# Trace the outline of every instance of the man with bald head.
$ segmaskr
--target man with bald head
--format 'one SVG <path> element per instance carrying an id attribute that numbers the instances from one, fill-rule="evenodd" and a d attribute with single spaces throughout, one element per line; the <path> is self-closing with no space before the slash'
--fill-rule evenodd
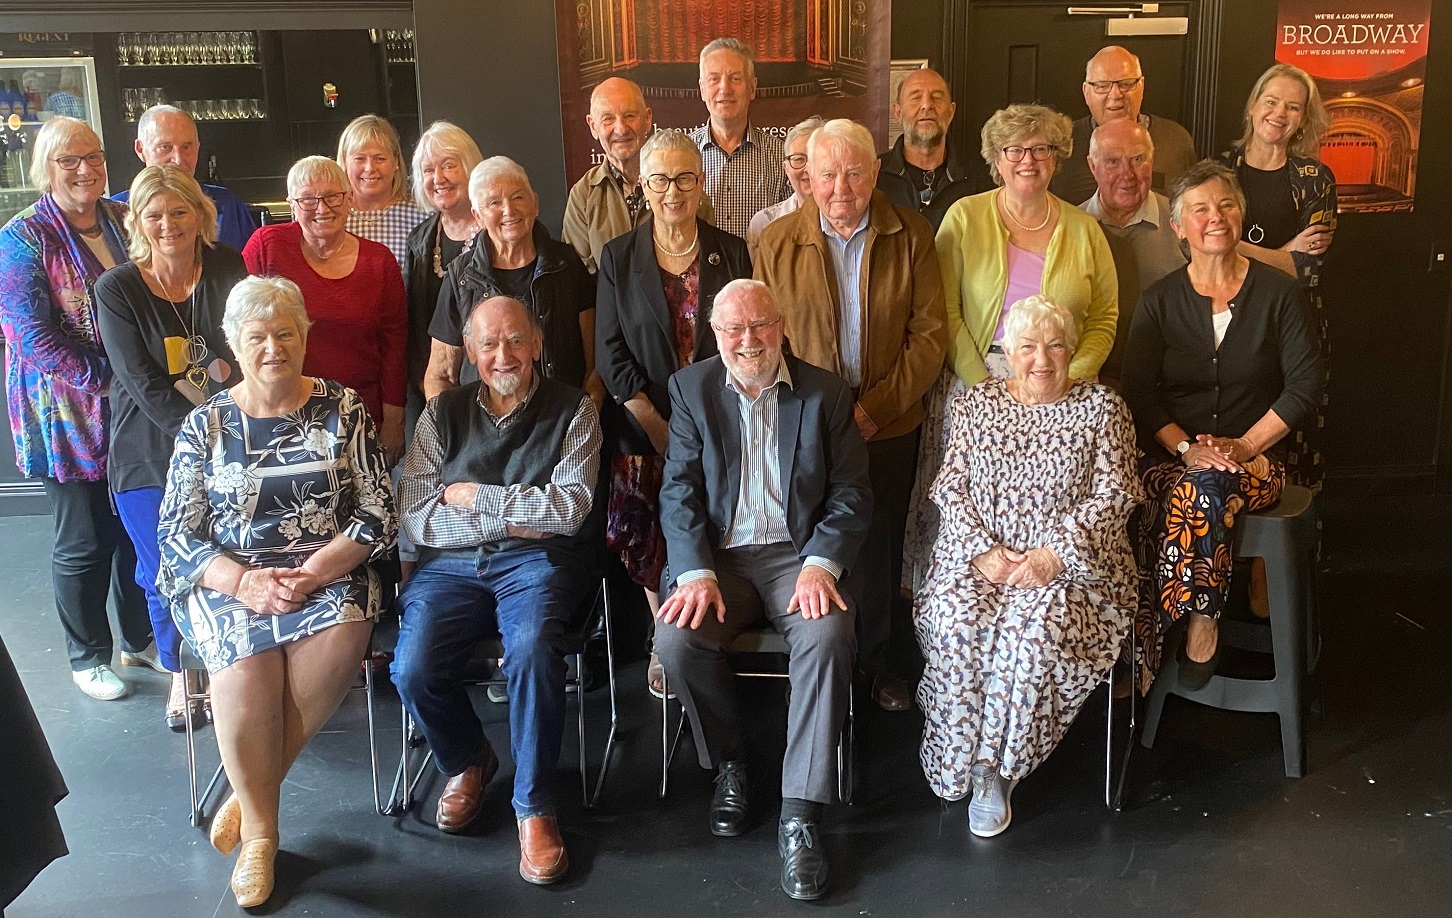
<path id="1" fill-rule="evenodd" d="M 139 119 L 134 150 L 145 166 L 173 164 L 181 167 L 194 177 L 200 151 L 197 128 L 190 115 L 178 108 L 162 104 L 147 109 Z M 241 251 L 257 225 L 246 204 L 234 193 L 221 186 L 202 183 L 201 188 L 216 206 L 218 217 L 218 241 Z M 130 189 L 123 189 L 112 197 L 116 201 L 127 202 Z"/>
<path id="2" fill-rule="evenodd" d="M 1120 312 L 1114 346 L 1100 371 L 1100 380 L 1117 386 L 1130 322 L 1142 291 L 1187 262 L 1170 223 L 1169 199 L 1151 189 L 1156 149 L 1147 129 L 1135 120 L 1119 119 L 1100 125 L 1091 136 L 1087 160 L 1097 185 L 1096 193 L 1080 206 L 1098 220 L 1108 240 L 1118 276 Z"/>
<path id="3" fill-rule="evenodd" d="M 596 272 L 599 255 L 606 243 L 640 225 L 650 213 L 640 183 L 640 150 L 653 129 L 653 116 L 638 85 L 624 78 L 612 77 L 598 84 L 592 93 L 586 122 L 591 134 L 603 150 L 604 160 L 582 176 L 569 193 L 563 222 L 562 239 L 573 246 L 592 274 Z M 708 195 L 703 197 L 698 214 L 710 223 L 713 216 Z"/>
<path id="4" fill-rule="evenodd" d="M 934 70 L 924 68 L 912 72 L 901 82 L 893 107 L 893 115 L 903 127 L 903 132 L 891 149 L 881 155 L 877 186 L 893 204 L 922 213 L 936 229 L 952 202 L 973 192 L 973 183 L 967 167 L 948 143 L 948 130 L 956 110 L 947 82 Z"/>
<path id="5" fill-rule="evenodd" d="M 1164 118 L 1142 113 L 1145 80 L 1138 57 L 1118 45 L 1102 48 L 1088 63 L 1082 91 L 1089 114 L 1073 122 L 1072 155 L 1063 162 L 1051 181 L 1050 191 L 1069 202 L 1082 201 L 1094 194 L 1096 186 L 1087 162 L 1087 151 L 1090 137 L 1097 126 L 1121 119 L 1138 122 L 1146 128 L 1156 151 L 1156 167 L 1151 179 L 1154 191 L 1165 193 L 1173 180 L 1199 159 L 1189 133 L 1179 124 Z"/>

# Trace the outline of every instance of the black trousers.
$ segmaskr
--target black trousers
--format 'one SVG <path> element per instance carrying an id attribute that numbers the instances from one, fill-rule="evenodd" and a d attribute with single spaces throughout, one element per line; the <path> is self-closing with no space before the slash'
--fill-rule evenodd
<path id="1" fill-rule="evenodd" d="M 903 557 L 903 540 L 909 502 L 915 478 L 920 429 L 908 434 L 883 441 L 868 442 L 869 472 L 874 508 L 868 540 L 858 559 L 862 594 L 858 615 L 859 668 L 867 675 L 875 677 L 894 668 L 891 663 L 893 651 L 916 645 L 911 626 L 909 603 L 899 595 Z"/>
<path id="2" fill-rule="evenodd" d="M 108 593 L 116 609 L 123 651 L 142 652 L 152 641 L 152 630 L 144 592 L 135 581 L 136 557 L 134 546 L 113 509 L 107 482 L 64 482 L 47 477 L 42 481 L 52 508 L 55 531 L 52 570 L 56 607 L 66 636 L 71 667 L 76 672 L 112 662 L 113 642 L 107 612 Z"/>

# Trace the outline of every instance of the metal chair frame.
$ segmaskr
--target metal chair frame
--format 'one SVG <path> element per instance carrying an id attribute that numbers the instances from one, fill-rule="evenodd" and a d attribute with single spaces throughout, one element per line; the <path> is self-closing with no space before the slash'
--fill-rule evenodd
<path id="1" fill-rule="evenodd" d="M 577 696 L 579 761 L 583 804 L 588 808 L 594 809 L 599 803 L 615 746 L 619 721 L 611 604 L 608 577 L 602 576 L 573 650 L 568 656 L 576 659 L 576 678 L 566 682 L 567 691 L 573 685 Z M 603 624 L 606 652 L 606 666 L 610 713 L 610 722 L 601 765 L 592 790 L 586 754 L 587 710 L 585 686 L 589 675 L 584 652 L 597 622 Z M 387 807 L 379 809 L 380 815 L 401 815 L 411 807 L 417 786 L 424 776 L 433 757 L 433 750 L 428 750 L 416 770 L 411 766 L 412 750 L 424 743 L 405 708 L 401 715 L 403 748 Z M 505 655 L 502 644 L 497 637 L 482 643 L 488 655 L 484 658 L 497 662 Z M 505 685 L 507 680 L 497 677 L 467 683 L 474 685 Z M 376 749 L 376 738 L 370 722 L 370 742 Z"/>

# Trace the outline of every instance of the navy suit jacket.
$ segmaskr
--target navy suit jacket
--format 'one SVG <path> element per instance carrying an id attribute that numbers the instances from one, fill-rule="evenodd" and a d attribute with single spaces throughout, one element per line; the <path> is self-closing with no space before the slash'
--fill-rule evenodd
<path id="1" fill-rule="evenodd" d="M 789 533 L 799 557 L 821 556 L 850 569 L 866 539 L 873 511 L 866 445 L 854 417 L 854 401 L 847 383 L 835 374 L 790 356 L 784 356 L 793 384 L 778 391 L 778 457 Z M 727 372 L 718 355 L 681 369 L 670 378 L 670 437 L 660 498 L 662 527 L 669 552 L 662 586 L 665 593 L 679 574 L 698 569 L 715 569 L 714 553 L 731 525 L 740 491 L 741 431 L 738 395 L 726 387 Z"/>

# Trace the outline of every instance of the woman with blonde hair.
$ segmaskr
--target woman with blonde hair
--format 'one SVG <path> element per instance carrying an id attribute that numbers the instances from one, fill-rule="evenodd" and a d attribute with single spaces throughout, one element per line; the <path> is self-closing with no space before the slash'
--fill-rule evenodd
<path id="1" fill-rule="evenodd" d="M 336 161 L 345 171 L 353 194 L 351 210 L 347 218 L 346 228 L 350 233 L 386 245 L 402 270 L 406 257 L 407 239 L 411 232 L 429 213 L 416 205 L 408 190 L 406 162 L 397 131 L 389 121 L 375 113 L 353 119 L 339 137 Z"/>
<path id="2" fill-rule="evenodd" d="M 155 588 L 159 559 L 157 529 L 167 469 L 176 436 L 191 409 L 241 379 L 236 360 L 220 329 L 227 295 L 248 272 L 238 251 L 217 243 L 216 207 L 191 175 L 179 165 L 145 167 L 132 183 L 127 218 L 131 260 L 104 273 L 95 286 L 99 326 L 112 367 L 109 481 L 116 510 L 136 548 L 135 582 L 145 591 L 160 662 L 172 675 L 172 686 L 164 717 L 172 730 L 184 730 L 184 686 L 179 660 L 180 638 L 168 605 Z"/>

